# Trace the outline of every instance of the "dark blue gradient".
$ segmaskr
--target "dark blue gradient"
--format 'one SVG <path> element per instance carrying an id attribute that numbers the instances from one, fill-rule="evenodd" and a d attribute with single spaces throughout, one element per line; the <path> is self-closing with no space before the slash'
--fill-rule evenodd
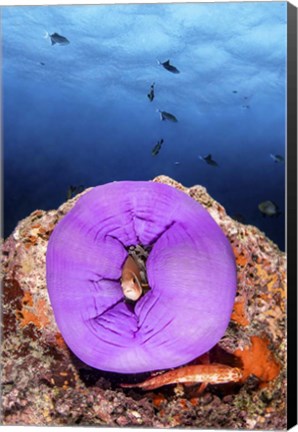
<path id="1" fill-rule="evenodd" d="M 286 2 L 159 4 L 145 5 L 2 7 L 3 71 L 4 236 L 9 235 L 19 221 L 36 209 L 52 209 L 64 202 L 70 185 L 93 186 L 116 180 L 148 180 L 164 173 L 187 186 L 198 184 L 205 186 L 210 194 L 225 207 L 229 215 L 241 214 L 246 223 L 256 225 L 283 250 L 285 246 L 285 164 L 274 163 L 269 153 L 285 155 L 286 95 Z M 278 205 L 281 216 L 265 219 L 258 209 L 258 203 L 270 199 Z M 52 45 L 45 32 L 62 34 L 71 44 L 64 46 Z M 168 60 L 182 72 L 174 75 L 158 65 L 157 60 Z M 157 108 L 175 114 L 179 123 L 161 121 Z M 197 157 L 209 154 L 217 161 L 218 167 L 209 166 Z M 151 150 L 162 137 L 164 142 L 159 154 L 152 157 Z M 155 81 L 155 98 L 151 103 L 146 95 Z"/>

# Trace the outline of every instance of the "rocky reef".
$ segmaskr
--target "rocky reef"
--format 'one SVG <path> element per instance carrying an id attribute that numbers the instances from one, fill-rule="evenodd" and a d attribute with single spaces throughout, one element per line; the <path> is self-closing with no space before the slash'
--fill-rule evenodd
<path id="1" fill-rule="evenodd" d="M 185 386 L 174 384 L 149 391 L 121 387 L 122 383 L 132 383 L 137 377 L 105 372 L 91 368 L 78 359 L 66 346 L 56 324 L 48 296 L 45 273 L 45 258 L 48 240 L 56 224 L 86 191 L 67 201 L 56 210 L 47 211 L 37 210 L 19 223 L 11 235 L 2 244 L 2 275 L 3 283 L 2 318 L 3 326 L 2 349 L 2 423 L 6 425 L 72 425 L 131 426 L 163 428 L 176 427 L 242 429 L 265 429 L 278 430 L 286 428 L 286 258 L 276 245 L 254 226 L 244 225 L 228 216 L 224 208 L 209 195 L 204 187 L 198 186 L 187 188 L 166 176 L 159 176 L 153 181 L 167 184 L 183 191 L 204 206 L 222 229 L 230 241 L 236 258 L 238 283 L 236 299 L 229 326 L 223 338 L 209 353 L 210 362 L 240 367 L 242 371 L 242 380 L 236 383 L 208 385 L 203 393 L 199 392 L 199 385 Z M 151 374 L 142 374 L 143 380 Z"/>

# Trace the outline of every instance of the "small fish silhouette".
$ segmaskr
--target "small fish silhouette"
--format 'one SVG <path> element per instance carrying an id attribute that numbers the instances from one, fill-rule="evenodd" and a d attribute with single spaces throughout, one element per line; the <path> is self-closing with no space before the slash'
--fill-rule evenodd
<path id="1" fill-rule="evenodd" d="M 166 62 L 161 62 L 158 60 L 157 59 L 158 64 L 162 66 L 167 70 L 170 72 L 177 74 L 181 73 L 180 72 L 176 67 L 170 64 L 170 60 L 164 61 Z"/>
<path id="2" fill-rule="evenodd" d="M 172 114 L 165 111 L 160 111 L 162 110 L 157 109 L 157 112 L 161 113 L 160 114 L 160 119 L 164 121 L 165 120 L 167 120 L 173 122 L 178 122 L 177 118 Z"/>
<path id="3" fill-rule="evenodd" d="M 147 95 L 148 99 L 149 97 L 150 102 L 152 102 L 155 96 L 154 89 L 154 87 L 155 83 L 153 83 L 150 87 L 149 93 Z"/>
<path id="4" fill-rule="evenodd" d="M 215 167 L 219 165 L 218 164 L 214 159 L 213 161 L 212 156 L 213 155 L 209 154 L 208 155 L 204 157 L 199 155 L 198 158 L 206 162 L 208 165 L 215 166 Z"/>
<path id="5" fill-rule="evenodd" d="M 284 161 L 284 157 L 282 156 L 277 154 L 277 155 L 270 154 L 270 156 L 276 164 L 277 163 L 283 163 Z"/>
<path id="6" fill-rule="evenodd" d="M 76 186 L 70 185 L 67 191 L 67 200 L 72 198 L 78 194 L 84 191 L 84 186 L 82 185 Z"/>
<path id="7" fill-rule="evenodd" d="M 280 215 L 281 213 L 278 208 L 278 205 L 272 201 L 268 200 L 263 202 L 262 202 L 258 205 L 258 209 L 259 209 L 263 216 L 263 217 L 267 216 L 272 217 L 276 217 Z"/>
<path id="8" fill-rule="evenodd" d="M 158 141 L 157 144 L 153 147 L 152 151 L 152 155 L 154 156 L 158 155 L 158 154 L 161 149 L 162 145 L 164 142 L 164 140 L 162 139 Z"/>
<path id="9" fill-rule="evenodd" d="M 45 38 L 49 38 L 51 39 L 51 43 L 52 45 L 56 44 L 61 45 L 68 45 L 70 42 L 66 37 L 62 36 L 57 33 L 54 33 L 50 35 L 47 31 L 45 37 Z"/>

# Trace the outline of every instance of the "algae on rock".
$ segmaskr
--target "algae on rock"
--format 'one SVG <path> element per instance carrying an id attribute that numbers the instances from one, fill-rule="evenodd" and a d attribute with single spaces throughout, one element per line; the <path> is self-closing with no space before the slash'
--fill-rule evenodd
<path id="1" fill-rule="evenodd" d="M 286 256 L 279 248 L 254 226 L 244 225 L 228 216 L 223 207 L 212 198 L 202 186 L 185 187 L 166 176 L 158 176 L 154 181 L 164 183 L 183 191 L 204 206 L 226 234 L 234 251 L 237 267 L 238 286 L 236 299 L 229 326 L 223 338 L 210 352 L 210 361 L 242 366 L 245 379 L 239 384 L 208 386 L 202 395 L 198 394 L 196 386 L 179 389 L 175 386 L 165 387 L 149 392 L 133 389 L 124 389 L 119 386 L 129 377 L 95 370 L 84 364 L 72 354 L 65 344 L 55 322 L 47 291 L 45 275 L 45 257 L 48 239 L 56 224 L 88 190 L 67 201 L 56 210 L 47 211 L 37 210 L 19 223 L 11 235 L 2 243 L 3 296 L 2 383 L 2 423 L 6 425 L 86 425 L 164 427 L 181 427 L 259 429 L 286 429 L 286 423 Z"/>

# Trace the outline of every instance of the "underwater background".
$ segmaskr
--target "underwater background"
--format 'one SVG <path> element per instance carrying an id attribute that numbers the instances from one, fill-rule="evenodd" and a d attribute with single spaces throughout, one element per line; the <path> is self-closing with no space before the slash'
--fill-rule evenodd
<path id="1" fill-rule="evenodd" d="M 186 186 L 198 184 L 205 186 L 210 194 L 225 207 L 228 214 L 242 222 L 257 226 L 284 251 L 285 245 L 285 161 L 276 161 L 271 155 L 286 157 L 286 68 L 287 2 L 252 2 L 248 3 L 146 4 L 82 6 L 53 6 L 1 7 L 2 42 L 3 178 L 4 211 L 3 218 L 4 237 L 8 236 L 20 220 L 36 209 L 55 209 L 69 197 L 84 188 L 118 180 L 149 180 L 160 174 L 168 175 Z M 277 206 L 277 214 L 265 218 L 257 206 L 268 199 Z M 162 120 L 158 110 L 173 114 L 178 121 Z M 181 73 L 170 72 L 161 64 L 169 60 Z M 66 38 L 69 43 L 53 43 L 55 33 Z M 217 165 L 208 164 L 204 159 L 209 153 Z M 153 100 L 147 97 L 153 87 Z"/>

